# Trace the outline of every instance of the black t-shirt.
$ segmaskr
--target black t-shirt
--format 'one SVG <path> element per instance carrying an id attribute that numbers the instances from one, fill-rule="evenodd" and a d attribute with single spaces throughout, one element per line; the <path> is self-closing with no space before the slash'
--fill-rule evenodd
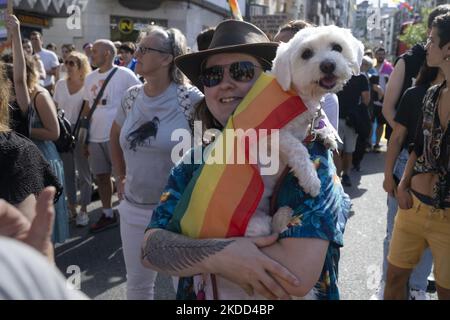
<path id="1" fill-rule="evenodd" d="M 369 91 L 369 83 L 367 77 L 363 74 L 359 74 L 361 75 L 354 76 L 350 79 L 341 91 L 337 93 L 338 98 L 339 102 L 339 118 L 346 118 L 351 108 L 357 108 L 360 103 L 361 94 L 365 91 Z"/>
<path id="2" fill-rule="evenodd" d="M 407 89 L 400 100 L 399 106 L 396 114 L 394 120 L 398 123 L 406 127 L 407 131 L 407 136 L 405 142 L 404 140 L 403 148 L 408 148 L 414 142 L 419 125 L 419 120 L 421 117 L 423 106 L 423 100 L 427 91 L 428 86 L 418 86 Z"/>
<path id="3" fill-rule="evenodd" d="M 55 202 L 62 193 L 62 185 L 53 173 L 49 164 L 44 158 L 37 146 L 29 140 L 11 131 L 12 132 L 0 132 L 0 197 L 13 204 L 18 204 L 27 198 L 30 194 L 39 194 L 46 186 L 54 186 L 57 191 Z"/>
<path id="4" fill-rule="evenodd" d="M 426 50 L 422 44 L 416 44 L 416 45 L 396 59 L 395 64 L 401 59 L 403 59 L 405 64 L 405 73 L 403 81 L 403 85 L 400 94 L 401 98 L 406 90 L 412 86 L 413 78 L 417 77 L 418 74 L 426 58 Z M 388 140 L 392 132 L 392 129 L 387 123 L 386 128 L 386 137 Z M 395 105 L 395 110 L 398 110 L 400 102 L 400 98 Z"/>

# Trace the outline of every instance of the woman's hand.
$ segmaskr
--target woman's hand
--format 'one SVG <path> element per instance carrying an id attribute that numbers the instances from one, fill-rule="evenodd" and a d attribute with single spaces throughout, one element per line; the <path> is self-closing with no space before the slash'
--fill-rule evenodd
<path id="1" fill-rule="evenodd" d="M 13 36 L 15 36 L 19 34 L 20 30 L 20 23 L 16 16 L 12 15 L 7 15 L 5 20 L 6 24 L 6 27 L 9 33 Z"/>
<path id="2" fill-rule="evenodd" d="M 120 175 L 119 177 L 118 175 L 116 182 L 117 190 L 117 194 L 119 199 L 122 200 L 124 199 L 125 188 L 126 176 L 124 175 Z"/>
<path id="3" fill-rule="evenodd" d="M 413 206 L 413 202 L 412 197 L 410 193 L 409 187 L 404 184 L 405 183 L 400 183 L 397 189 L 397 193 L 396 195 L 399 207 L 404 210 L 408 210 L 409 209 Z"/>
<path id="4" fill-rule="evenodd" d="M 391 196 L 394 196 L 397 192 L 397 187 L 394 179 L 392 175 L 385 175 L 385 178 L 383 182 L 383 187 L 386 192 Z"/>
<path id="5" fill-rule="evenodd" d="M 212 273 L 217 274 L 229 280 L 243 288 L 249 295 L 253 295 L 253 290 L 269 299 L 290 299 L 289 295 L 279 283 L 274 278 L 275 275 L 285 280 L 295 286 L 300 284 L 299 280 L 286 268 L 266 255 L 259 249 L 271 245 L 277 241 L 278 235 L 274 234 L 270 236 L 254 238 L 233 238 L 234 241 L 223 250 L 215 254 L 211 259 L 209 263 L 209 267 Z"/>
<path id="6" fill-rule="evenodd" d="M 36 208 L 36 213 L 35 217 L 31 223 L 26 218 L 20 211 L 10 204 L 0 199 L 0 235 L 16 239 L 24 242 L 33 247 L 46 256 L 49 260 L 53 262 L 53 246 L 51 242 L 51 234 L 53 229 L 54 211 L 53 201 L 55 193 L 55 187 L 47 187 L 42 191 L 37 199 Z"/>

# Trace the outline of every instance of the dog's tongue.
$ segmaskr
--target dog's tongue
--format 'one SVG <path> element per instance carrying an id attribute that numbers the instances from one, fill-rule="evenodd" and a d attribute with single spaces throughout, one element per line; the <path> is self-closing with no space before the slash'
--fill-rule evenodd
<path id="1" fill-rule="evenodd" d="M 334 76 L 325 76 L 327 77 L 323 77 L 320 81 L 320 85 L 325 88 L 328 89 L 332 89 L 336 84 L 336 77 Z"/>

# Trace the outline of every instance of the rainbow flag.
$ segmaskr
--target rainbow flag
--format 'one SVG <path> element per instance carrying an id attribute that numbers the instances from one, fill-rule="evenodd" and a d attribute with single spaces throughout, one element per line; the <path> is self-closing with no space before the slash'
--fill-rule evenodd
<path id="1" fill-rule="evenodd" d="M 241 14 L 238 2 L 238 0 L 228 0 L 228 1 L 230 8 L 230 9 L 233 19 L 243 21 L 243 18 Z"/>
<path id="2" fill-rule="evenodd" d="M 173 217 L 168 226 L 169 230 L 181 233 L 192 238 L 224 238 L 244 235 L 249 221 L 260 201 L 264 190 L 264 185 L 257 165 L 250 161 L 249 145 L 242 136 L 238 140 L 235 130 L 257 129 L 257 140 L 250 143 L 257 143 L 263 136 L 269 136 L 272 129 L 279 129 L 308 109 L 295 93 L 283 91 L 273 76 L 263 73 L 229 119 L 225 129 L 212 146 L 212 151 L 205 160 L 204 164 L 197 170 L 187 187 L 175 209 Z M 235 160 L 236 152 L 244 150 L 246 159 L 245 164 L 237 164 Z M 209 162 L 213 153 L 221 152 L 223 160 L 221 164 Z M 266 129 L 268 134 L 260 133 L 259 129 Z M 233 134 L 229 135 L 230 129 Z"/>

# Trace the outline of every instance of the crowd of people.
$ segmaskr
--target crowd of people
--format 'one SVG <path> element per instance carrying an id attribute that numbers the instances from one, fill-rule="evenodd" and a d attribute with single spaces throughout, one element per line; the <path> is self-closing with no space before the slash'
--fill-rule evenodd
<path id="1" fill-rule="evenodd" d="M 450 5 L 441 5 L 433 10 L 428 19 L 428 39 L 426 45 L 418 44 L 391 64 L 384 48 L 366 48 L 360 69 L 339 92 L 326 94 L 321 101 L 322 110 L 341 140 L 335 151 L 318 139 L 304 142 L 316 167 L 322 186 L 318 196 L 312 197 L 302 190 L 293 174 L 285 164 L 280 166 L 273 184 L 262 176 L 265 187 L 251 217 L 241 214 L 214 216 L 202 201 L 210 193 L 212 205 L 246 194 L 237 177 L 220 177 L 217 172 L 194 159 L 198 150 L 203 154 L 219 140 L 220 132 L 235 122 L 236 110 L 263 73 L 270 70 L 279 42 L 288 42 L 304 29 L 316 27 L 305 21 L 293 21 L 281 26 L 272 40 L 256 26 L 240 20 L 226 20 L 198 35 L 196 53 L 188 48 L 185 37 L 179 29 L 150 26 L 135 42 L 114 42 L 104 39 L 85 44 L 80 52 L 71 44 L 62 45 L 60 58 L 53 43 L 44 47 L 43 35 L 36 31 L 31 33 L 30 39 L 22 39 L 18 19 L 10 14 L 5 23 L 12 40 L 12 56 L 2 58 L 0 68 L 0 199 L 0 270 L 13 274 L 29 264 L 29 270 L 46 269 L 45 275 L 29 272 L 35 287 L 22 291 L 18 275 L 0 280 L 0 298 L 62 298 L 85 299 L 85 295 L 63 289 L 61 275 L 52 267 L 54 246 L 68 240 L 70 223 L 94 233 L 119 225 L 126 271 L 128 299 L 153 299 L 157 272 L 171 274 L 178 299 L 339 299 L 338 278 L 339 256 L 347 219 L 351 213 L 351 202 L 343 187 L 352 187 L 351 170 L 364 170 L 363 159 L 366 152 L 380 152 L 383 134 L 388 140 L 383 187 L 387 194 L 387 229 L 384 243 L 382 280 L 374 299 L 426 299 L 427 279 L 433 269 L 439 299 L 450 299 L 450 176 L 449 143 L 450 97 L 446 83 L 450 75 Z M 293 207 L 291 220 L 280 233 L 245 235 L 245 228 L 260 217 L 271 218 L 272 213 L 288 204 Z M 195 121 L 201 121 L 202 129 L 215 132 L 188 151 L 179 162 L 173 163 L 173 131 L 183 129 L 192 133 Z M 65 131 L 60 125 L 62 117 L 68 121 L 75 141 L 69 151 L 60 151 L 56 142 Z M 102 213 L 98 221 L 91 221 L 88 207 L 91 202 L 94 182 L 100 196 Z M 210 182 L 226 184 L 233 180 L 237 190 L 222 190 Z M 112 201 L 115 190 L 121 203 L 114 210 Z M 55 285 L 46 290 L 43 279 Z M 29 254 L 30 246 L 42 254 Z M 240 232 L 230 232 L 238 224 Z"/>

